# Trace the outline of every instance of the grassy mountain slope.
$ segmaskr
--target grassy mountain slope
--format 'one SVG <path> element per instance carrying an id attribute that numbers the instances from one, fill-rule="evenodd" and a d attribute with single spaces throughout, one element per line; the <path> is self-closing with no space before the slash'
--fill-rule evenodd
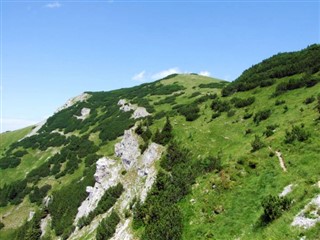
<path id="1" fill-rule="evenodd" d="M 102 156 L 108 156 L 121 163 L 120 157 L 115 156 L 114 145 L 120 141 L 124 131 L 135 126 L 136 130 L 141 125 L 141 132 L 136 131 L 141 151 L 153 141 L 166 146 L 168 150 L 156 164 L 159 175 L 144 204 L 136 202 L 124 212 L 120 208 L 114 207 L 115 214 L 98 214 L 94 219 L 105 219 L 113 226 L 124 224 L 126 219 L 130 219 L 130 229 L 135 238 L 150 239 L 190 239 L 297 239 L 305 235 L 307 239 L 320 239 L 319 223 L 308 230 L 291 226 L 293 219 L 309 201 L 320 193 L 319 183 L 320 125 L 320 77 L 318 60 L 313 55 L 320 49 L 319 45 L 313 45 L 302 52 L 279 54 L 245 71 L 239 79 L 232 83 L 193 74 L 170 75 L 164 79 L 135 87 L 107 92 L 88 92 L 84 99 L 50 117 L 37 134 L 18 142 L 30 129 L 2 134 L 1 182 L 0 207 L 1 221 L 5 226 L 0 231 L 0 239 L 40 239 L 39 221 L 49 214 L 54 218 L 43 238 L 56 239 L 58 235 L 67 238 L 74 230 L 74 219 L 78 208 L 87 195 L 85 188 L 94 184 L 95 162 Z M 294 188 L 286 197 L 291 204 L 289 208 L 279 210 L 280 214 L 270 222 L 263 218 L 264 210 L 262 204 L 268 195 L 278 196 L 289 183 Z M 151 117 L 136 119 L 129 118 L 134 111 L 123 112 L 118 104 L 120 98 L 144 108 L 151 113 Z M 273 73 L 284 68 L 281 63 L 299 62 L 297 70 L 279 75 Z M 97 233 L 103 233 L 94 227 L 92 232 L 85 230 L 77 238 L 94 239 Z M 80 120 L 76 118 L 85 107 L 91 110 L 86 119 Z M 46 196 L 53 196 L 53 202 L 46 208 L 41 200 Z M 122 169 L 123 179 L 130 179 L 134 171 Z M 37 212 L 34 219 L 24 224 L 31 210 Z M 165 125 L 169 133 L 163 138 L 158 133 Z M 277 154 L 281 154 L 287 171 L 281 167 Z M 238 88 L 248 82 L 253 83 L 248 89 Z M 259 84 L 267 79 L 268 84 Z M 167 116 L 172 127 L 168 127 Z M 145 134 L 150 129 L 151 135 Z M 166 232 L 167 237 L 160 232 Z"/>

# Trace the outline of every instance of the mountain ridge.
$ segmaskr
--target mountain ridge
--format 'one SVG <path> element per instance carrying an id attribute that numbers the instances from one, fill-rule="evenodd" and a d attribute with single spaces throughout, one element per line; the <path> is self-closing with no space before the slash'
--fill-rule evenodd
<path id="1" fill-rule="evenodd" d="M 319 155 L 319 136 L 320 107 L 319 85 L 320 75 L 319 70 L 313 73 L 309 71 L 279 78 L 264 85 L 223 95 L 224 89 L 238 84 L 239 80 L 231 83 L 194 74 L 175 74 L 151 83 L 145 83 L 135 87 L 103 92 L 85 92 L 89 96 L 57 112 L 46 121 L 37 134 L 19 141 L 30 129 L 7 133 L 3 136 L 6 140 L 1 148 L 0 168 L 1 182 L 0 215 L 5 227 L 0 230 L 0 237 L 6 239 L 93 239 L 191 239 L 292 239 L 304 236 L 308 239 L 317 239 L 320 234 L 318 229 L 319 209 L 316 198 L 320 192 L 318 185 L 319 180 L 317 170 L 319 166 L 316 160 Z M 86 210 L 85 218 L 76 217 L 80 206 L 93 196 L 99 196 L 95 201 L 96 207 Z M 92 194 L 97 183 L 104 185 L 98 195 Z M 137 118 L 132 117 L 138 108 L 146 112 Z M 313 221 L 315 225 L 304 227 L 307 221 Z M 161 156 L 156 154 L 158 148 L 163 150 Z M 293 224 L 300 215 L 298 227 Z M 26 221 L 30 212 L 36 213 Z M 320 45 L 314 45 L 310 48 L 318 49 Z M 318 67 L 317 59 L 313 66 Z M 145 197 L 141 198 L 142 190 Z"/>

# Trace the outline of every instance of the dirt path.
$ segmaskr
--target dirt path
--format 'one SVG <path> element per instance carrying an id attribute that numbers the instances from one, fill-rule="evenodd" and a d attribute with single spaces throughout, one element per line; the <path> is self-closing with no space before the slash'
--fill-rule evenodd
<path id="1" fill-rule="evenodd" d="M 287 170 L 284 160 L 280 151 L 275 151 L 276 156 L 278 157 L 280 166 L 284 172 L 287 172 Z M 269 149 L 272 151 L 273 151 L 271 147 L 269 145 Z"/>
<path id="2" fill-rule="evenodd" d="M 287 168 L 286 168 L 284 160 L 280 151 L 275 151 L 275 153 L 279 160 L 280 165 L 284 172 L 287 172 Z"/>

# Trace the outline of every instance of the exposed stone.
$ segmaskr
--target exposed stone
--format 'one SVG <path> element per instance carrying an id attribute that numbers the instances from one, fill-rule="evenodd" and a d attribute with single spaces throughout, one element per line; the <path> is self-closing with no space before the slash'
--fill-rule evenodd
<path id="1" fill-rule="evenodd" d="M 146 117 L 150 115 L 144 107 L 138 107 L 138 109 L 137 107 L 132 115 L 132 118 L 136 119 Z"/>
<path id="2" fill-rule="evenodd" d="M 125 168 L 127 170 L 131 169 L 136 163 L 137 159 L 140 155 L 139 143 L 137 138 L 134 133 L 134 129 L 128 129 L 130 130 L 125 130 L 124 135 L 120 143 L 115 144 L 115 153 L 117 157 L 120 157 Z"/>
<path id="3" fill-rule="evenodd" d="M 33 220 L 32 219 L 34 216 L 35 212 L 34 211 L 30 211 L 29 213 L 28 220 L 27 221 Z"/>
<path id="4" fill-rule="evenodd" d="M 97 165 L 96 169 L 96 173 L 94 175 L 96 182 L 94 187 L 89 186 L 86 188 L 86 192 L 89 193 L 88 197 L 83 201 L 81 205 L 78 209 L 78 212 L 76 218 L 76 222 L 80 218 L 87 215 L 96 208 L 99 201 L 103 195 L 106 190 L 111 187 L 116 185 L 119 181 L 120 176 L 121 164 L 117 163 L 116 161 L 109 158 L 103 157 L 98 160 L 96 164 Z"/>
<path id="5" fill-rule="evenodd" d="M 51 221 L 51 219 L 52 219 L 50 214 L 48 214 L 45 218 L 41 219 L 40 224 L 41 234 L 40 238 L 44 236 L 46 232 L 46 230 L 48 226 Z"/>
<path id="6" fill-rule="evenodd" d="M 320 222 L 320 217 L 319 213 L 320 209 L 320 195 L 319 195 L 314 198 L 305 206 L 303 210 L 298 213 L 291 224 L 293 226 L 297 226 L 306 229 L 310 228 L 316 225 L 316 223 Z"/>
<path id="7" fill-rule="evenodd" d="M 125 112 L 131 111 L 133 110 L 134 112 L 131 117 L 132 118 L 136 119 L 145 117 L 150 115 L 144 107 L 139 107 L 128 102 L 124 99 L 120 99 L 118 102 L 119 107 L 120 105 L 120 110 L 124 111 Z"/>
<path id="8" fill-rule="evenodd" d="M 122 224 L 118 224 L 116 231 L 114 235 L 111 239 L 112 240 L 129 240 L 133 239 L 133 237 L 131 233 L 129 232 L 130 226 L 129 227 L 130 219 L 126 219 L 124 223 Z"/>
<path id="9" fill-rule="evenodd" d="M 55 113 L 56 113 L 64 109 L 68 108 L 72 106 L 76 103 L 78 102 L 82 102 L 86 100 L 90 97 L 92 96 L 87 93 L 83 93 L 80 95 L 75 97 L 68 100 L 64 105 L 57 109 Z"/>
<path id="10" fill-rule="evenodd" d="M 82 120 L 86 119 L 89 115 L 91 110 L 88 108 L 83 108 L 81 111 L 81 116 L 75 116 L 76 118 Z"/>
<path id="11" fill-rule="evenodd" d="M 283 197 L 290 193 L 291 191 L 292 193 L 293 187 L 295 185 L 291 184 L 287 186 L 283 189 L 283 190 L 279 195 L 279 197 Z"/>

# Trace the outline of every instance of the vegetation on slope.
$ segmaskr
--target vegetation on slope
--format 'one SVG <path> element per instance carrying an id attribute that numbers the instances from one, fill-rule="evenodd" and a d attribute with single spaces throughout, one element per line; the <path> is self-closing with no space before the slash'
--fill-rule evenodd
<path id="1" fill-rule="evenodd" d="M 172 75 L 154 83 L 148 83 L 136 87 L 108 92 L 89 93 L 90 98 L 54 115 L 41 130 L 40 134 L 6 147 L 2 156 L 16 156 L 22 161 L 19 165 L 0 170 L 4 174 L 16 172 L 18 178 L 1 179 L 0 212 L 2 216 L 12 211 L 7 217 L 2 219 L 4 226 L 0 231 L 0 238 L 12 239 L 18 232 L 10 230 L 22 225 L 26 231 L 18 234 L 33 233 L 38 236 L 39 217 L 23 225 L 21 221 L 14 226 L 9 216 L 24 220 L 28 216 L 13 210 L 15 204 L 22 208 L 38 210 L 41 214 L 43 195 L 54 196 L 47 212 L 52 215 L 51 238 L 61 236 L 66 239 L 74 228 L 73 222 L 79 206 L 86 196 L 85 187 L 92 186 L 96 160 L 102 155 L 113 155 L 113 145 L 124 130 L 130 128 L 137 121 L 130 118 L 132 112 L 125 113 L 119 110 L 118 101 L 124 98 L 135 104 L 146 107 L 152 116 L 136 125 L 136 133 L 144 140 L 139 149 L 144 152 L 151 140 L 166 145 L 166 151 L 158 165 L 159 173 L 145 202 L 136 201 L 129 213 L 125 214 L 114 208 L 111 215 L 102 221 L 95 233 L 97 238 L 110 238 L 114 233 L 117 225 L 126 217 L 133 218 L 134 234 L 143 239 L 294 239 L 305 236 L 309 239 L 316 239 L 320 235 L 319 224 L 310 231 L 290 226 L 295 215 L 320 191 L 317 185 L 319 164 L 317 160 L 319 155 L 320 93 L 318 60 L 315 56 L 319 49 L 319 45 L 314 45 L 300 52 L 277 55 L 248 70 L 235 82 L 221 88 L 226 83 L 196 75 Z M 111 208 L 122 191 L 119 186 L 112 199 L 107 193 L 105 207 L 93 212 L 93 217 Z M 75 118 L 84 107 L 93 110 L 86 120 L 80 120 Z M 294 184 L 293 191 L 283 198 L 278 196 L 288 184 Z M 92 221 L 91 217 L 80 222 L 80 227 Z M 280 153 L 286 170 L 285 172 L 278 157 Z M 71 205 L 66 199 L 73 199 Z M 295 64 L 289 68 L 293 60 Z"/>

